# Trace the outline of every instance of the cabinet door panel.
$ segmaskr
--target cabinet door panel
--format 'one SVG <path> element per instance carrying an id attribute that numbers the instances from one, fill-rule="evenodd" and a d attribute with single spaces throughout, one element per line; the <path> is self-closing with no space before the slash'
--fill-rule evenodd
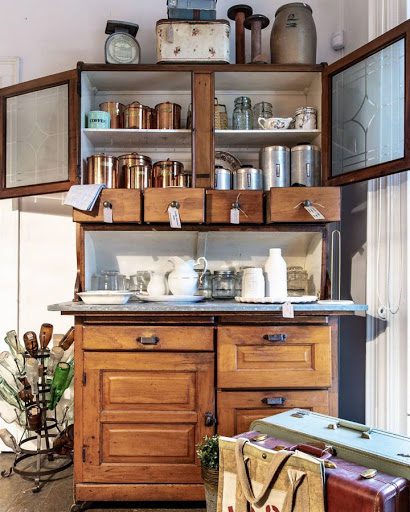
<path id="1" fill-rule="evenodd" d="M 218 432 L 220 435 L 231 436 L 249 431 L 251 423 L 258 419 L 280 413 L 293 408 L 301 408 L 325 414 L 329 414 L 329 402 L 328 391 L 311 391 L 268 390 L 266 391 L 235 391 L 231 392 L 219 391 L 217 396 L 218 408 Z M 268 400 L 283 402 L 282 404 L 271 406 L 265 403 L 263 403 Z"/>
<path id="2" fill-rule="evenodd" d="M 219 327 L 218 332 L 218 387 L 227 389 L 234 388 L 324 388 L 331 386 L 331 331 L 329 326 L 285 326 L 239 327 Z"/>
<path id="3" fill-rule="evenodd" d="M 0 198 L 23 196 L 64 191 L 77 181 L 79 156 L 79 113 L 78 70 L 72 70 L 8 87 L 0 90 L 0 126 L 4 127 L 0 144 Z"/>
<path id="4" fill-rule="evenodd" d="M 83 404 L 90 404 L 84 408 L 82 420 L 84 456 L 82 481 L 121 483 L 201 483 L 199 467 L 195 452 L 195 446 L 204 435 L 213 433 L 214 428 L 205 426 L 205 412 L 214 412 L 213 384 L 214 376 L 213 364 L 214 358 L 212 353 L 163 353 L 160 357 L 153 353 L 102 353 L 86 352 L 84 356 L 84 368 L 86 375 L 86 384 L 83 388 Z"/>
<path id="5" fill-rule="evenodd" d="M 323 75 L 323 130 L 324 178 L 326 184 L 335 185 L 350 183 L 382 176 L 408 169 L 410 165 L 410 91 L 408 86 L 410 79 L 410 20 L 398 26 L 326 68 Z"/>

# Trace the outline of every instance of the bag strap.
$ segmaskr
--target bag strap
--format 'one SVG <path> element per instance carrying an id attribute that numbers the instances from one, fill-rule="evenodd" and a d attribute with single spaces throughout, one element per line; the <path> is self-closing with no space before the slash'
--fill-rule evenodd
<path id="1" fill-rule="evenodd" d="M 259 506 L 259 502 L 263 500 L 268 490 L 273 478 L 281 466 L 287 459 L 293 455 L 293 452 L 287 451 L 280 451 L 276 453 L 274 457 L 272 457 L 271 462 L 266 471 L 266 479 L 258 496 L 254 495 L 248 475 L 246 470 L 244 458 L 243 449 L 248 440 L 240 437 L 236 442 L 235 449 L 235 454 L 238 478 L 247 501 L 253 505 Z M 292 487 L 292 497 L 293 495 L 293 491 L 294 487 Z"/>

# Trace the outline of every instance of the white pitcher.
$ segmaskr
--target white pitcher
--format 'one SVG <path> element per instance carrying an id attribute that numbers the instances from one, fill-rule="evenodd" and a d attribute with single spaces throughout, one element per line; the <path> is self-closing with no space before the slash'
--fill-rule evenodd
<path id="1" fill-rule="evenodd" d="M 161 272 L 157 272 L 151 271 L 150 273 L 151 275 L 150 280 L 147 286 L 148 295 L 153 296 L 159 296 L 167 294 L 167 289 L 165 277 L 165 274 Z"/>
<path id="2" fill-rule="evenodd" d="M 199 264 L 202 260 L 204 263 L 204 269 L 200 277 L 201 280 L 207 269 L 207 260 L 203 257 L 201 257 L 196 260 L 189 260 L 187 261 L 179 257 L 175 256 L 168 259 L 174 266 L 174 270 L 168 275 L 168 283 L 170 291 L 174 295 L 181 295 L 194 296 L 198 289 L 198 275 L 194 269 L 194 265 Z"/>

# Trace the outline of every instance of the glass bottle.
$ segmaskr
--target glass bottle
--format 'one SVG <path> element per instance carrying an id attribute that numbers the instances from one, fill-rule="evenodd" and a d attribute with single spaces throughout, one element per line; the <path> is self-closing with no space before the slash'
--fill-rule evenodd
<path id="1" fill-rule="evenodd" d="M 13 389 L 19 390 L 19 383 L 17 374 L 17 370 L 14 359 L 10 353 L 6 351 L 0 352 L 0 374 L 7 382 Z"/>
<path id="2" fill-rule="evenodd" d="M 13 407 L 15 407 L 18 409 L 22 409 L 22 406 L 16 392 L 14 390 L 6 381 L 1 375 L 0 378 L 0 397 Z"/>
<path id="3" fill-rule="evenodd" d="M 72 344 L 74 341 L 74 333 L 75 329 L 73 325 L 63 337 L 60 341 L 59 343 L 59 347 L 63 348 L 63 350 L 67 350 Z"/>
<path id="4" fill-rule="evenodd" d="M 36 405 L 31 406 L 27 411 L 27 423 L 28 427 L 30 430 L 39 431 L 41 428 L 43 423 L 43 419 L 44 415 L 42 413 L 41 408 Z"/>
<path id="5" fill-rule="evenodd" d="M 24 369 L 25 362 L 24 357 L 25 350 L 22 346 L 19 341 L 15 330 L 11 330 L 6 333 L 4 340 L 9 347 L 11 355 L 13 356 L 15 363 L 19 373 L 23 373 Z"/>
<path id="6" fill-rule="evenodd" d="M 7 430 L 7 429 L 4 428 L 0 429 L 0 438 L 3 443 L 14 452 L 16 453 L 20 453 L 21 451 L 14 436 Z"/>
<path id="7" fill-rule="evenodd" d="M 21 416 L 25 414 L 24 412 L 10 405 L 8 402 L 0 400 L 0 418 L 9 424 L 16 422 L 20 425 L 22 424 L 22 420 Z"/>
<path id="8" fill-rule="evenodd" d="M 202 269 L 195 269 L 198 275 L 198 289 L 196 295 L 203 296 L 208 299 L 212 298 L 212 274 L 208 269 L 204 274 Z"/>
<path id="9" fill-rule="evenodd" d="M 56 368 L 51 386 L 49 400 L 47 406 L 49 410 L 53 410 L 63 394 L 66 388 L 71 368 L 69 364 L 63 362 L 59 362 Z"/>
<path id="10" fill-rule="evenodd" d="M 37 360 L 33 358 L 29 358 L 26 362 L 26 377 L 28 381 L 34 395 L 38 395 L 39 366 L 39 364 Z"/>
<path id="11" fill-rule="evenodd" d="M 27 351 L 30 355 L 33 358 L 37 356 L 38 349 L 39 347 L 36 333 L 33 331 L 28 331 L 23 335 L 23 339 L 25 347 Z"/>
<path id="12" fill-rule="evenodd" d="M 47 368 L 46 372 L 47 376 L 52 376 L 58 363 L 60 362 L 64 354 L 64 350 L 61 346 L 56 346 L 51 349 L 50 354 L 48 361 Z"/>
<path id="13" fill-rule="evenodd" d="M 235 99 L 234 106 L 232 128 L 235 130 L 253 130 L 253 114 L 251 102 L 250 98 L 245 96 L 241 96 Z"/>
<path id="14" fill-rule="evenodd" d="M 261 129 L 257 119 L 262 118 L 267 119 L 273 117 L 272 104 L 268 102 L 263 101 L 254 105 L 253 110 L 254 115 L 253 124 L 253 128 L 256 129 Z"/>
<path id="15" fill-rule="evenodd" d="M 40 345 L 42 350 L 45 350 L 48 346 L 51 340 L 53 333 L 53 325 L 48 323 L 44 323 L 41 325 L 40 332 Z"/>

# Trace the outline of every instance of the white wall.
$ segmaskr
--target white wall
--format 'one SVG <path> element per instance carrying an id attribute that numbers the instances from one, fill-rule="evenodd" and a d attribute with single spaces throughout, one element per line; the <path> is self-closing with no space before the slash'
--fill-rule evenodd
<path id="1" fill-rule="evenodd" d="M 166 16 L 166 0 L 153 0 L 149 2 L 138 2 L 134 0 L 124 0 L 116 3 L 111 0 L 48 0 L 17 2 L 3 0 L 2 29 L 0 33 L 0 53 L 5 56 L 18 55 L 21 59 L 21 81 L 74 68 L 77 61 L 94 62 L 103 62 L 104 30 L 107 19 L 126 20 L 140 24 L 140 30 L 137 37 L 142 47 L 142 62 L 147 63 L 155 62 L 155 21 Z M 69 210 L 61 205 L 61 195 L 35 198 L 25 198 L 20 201 L 20 236 L 15 238 L 20 242 L 19 263 L 19 302 L 18 321 L 20 333 L 33 329 L 37 330 L 42 322 L 48 321 L 54 324 L 57 332 L 64 332 L 72 322 L 72 317 L 61 317 L 56 313 L 47 313 L 47 304 L 72 298 L 75 275 L 75 229 L 71 219 Z M 341 8 L 342 0 L 310 0 L 318 32 L 318 62 L 335 60 L 339 55 L 330 48 L 329 42 L 331 33 L 342 28 Z M 252 5 L 255 13 L 263 13 L 273 20 L 275 11 L 284 1 L 253 0 Z M 16 328 L 17 316 L 10 314 L 2 317 L 0 322 L 1 336 L 6 329 Z M 231 0 L 218 0 L 218 18 L 225 18 L 227 9 L 235 2 Z M 269 54 L 270 27 L 263 31 L 263 50 Z M 12 275 L 8 275 L 12 300 L 15 304 Z M 352 4 L 346 12 L 366 0 L 347 1 Z M 4 312 L 6 298 L 2 295 L 0 306 Z M 234 55 L 234 39 L 232 34 L 231 42 L 232 58 Z M 0 254 L 2 264 L 7 261 L 4 252 Z M 13 238 L 11 250 L 15 251 L 17 242 Z M 14 258 L 12 251 L 7 257 Z M 3 268 L 3 273 L 7 274 L 7 269 Z"/>

